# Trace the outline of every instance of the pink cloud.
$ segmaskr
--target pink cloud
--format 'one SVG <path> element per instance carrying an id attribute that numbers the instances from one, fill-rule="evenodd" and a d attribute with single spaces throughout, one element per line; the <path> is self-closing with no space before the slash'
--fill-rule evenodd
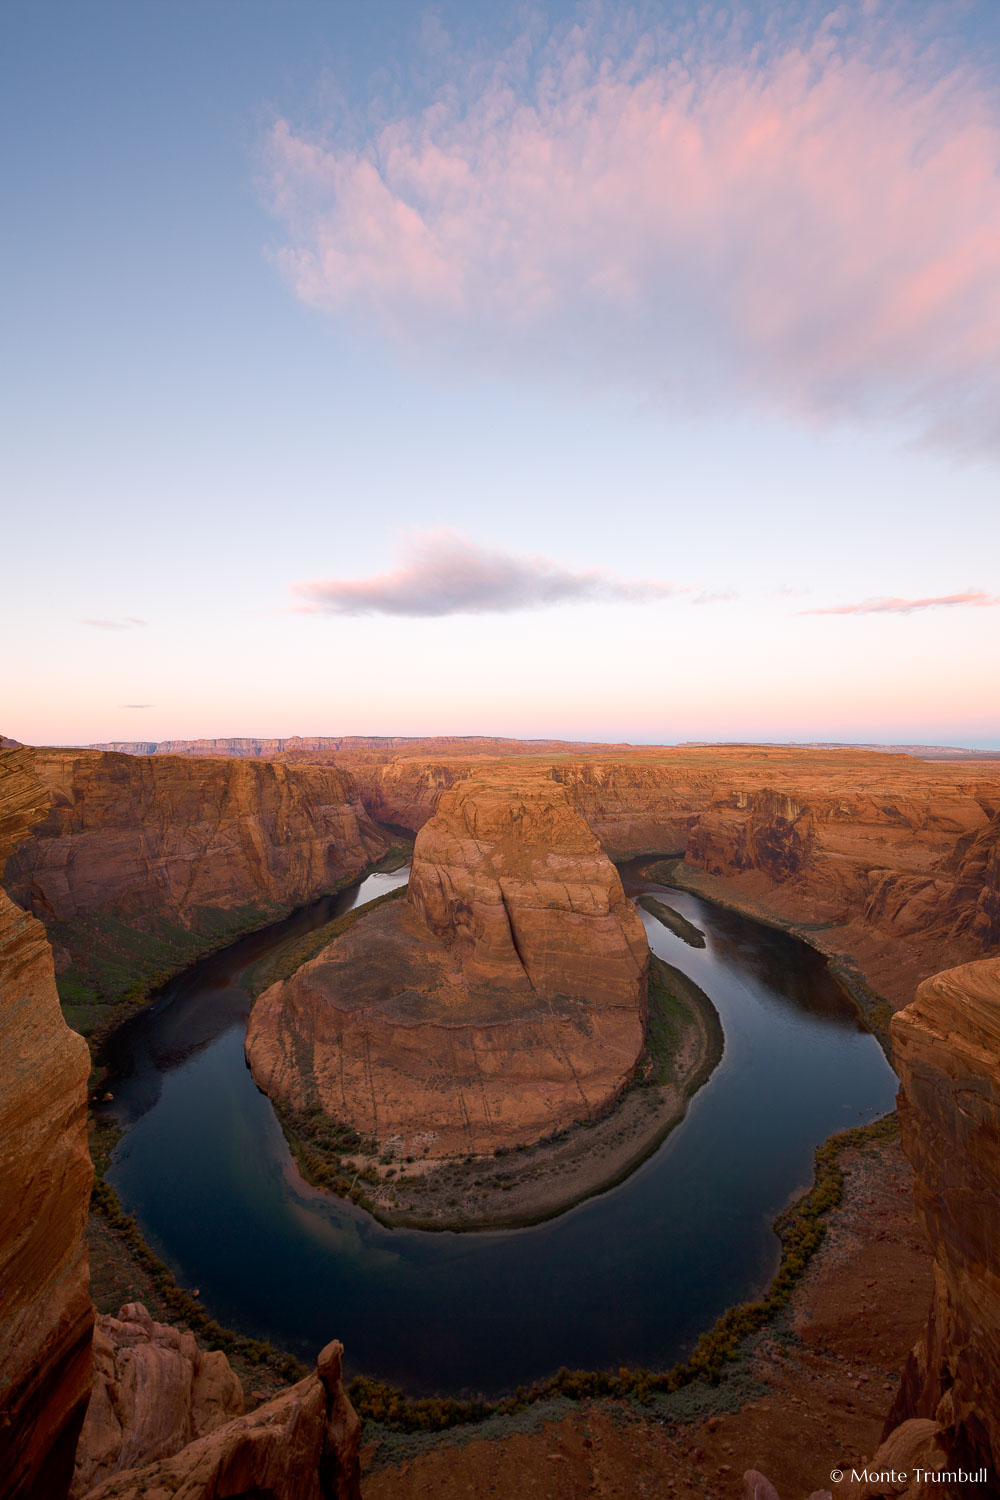
<path id="1" fill-rule="evenodd" d="M 300 298 L 318 308 L 372 322 L 397 339 L 519 368 L 558 365 L 657 388 L 667 400 L 750 400 L 808 418 L 889 417 L 948 443 L 1000 441 L 1000 127 L 988 91 L 970 73 L 945 73 L 907 36 L 837 38 L 837 11 L 803 37 L 753 48 L 722 37 L 710 16 L 700 36 L 638 38 L 627 52 L 611 23 L 575 28 L 525 62 L 526 42 L 484 74 L 469 60 L 452 58 L 451 77 L 471 77 L 466 94 L 453 84 L 425 110 L 383 122 L 363 144 L 314 139 L 280 119 L 270 135 L 267 159 L 272 206 L 286 233 L 277 260 Z"/>
<path id="2" fill-rule="evenodd" d="M 86 618 L 80 622 L 94 628 L 117 631 L 131 629 L 138 626 L 145 626 L 147 621 L 136 617 L 126 616 L 113 619 Z"/>
<path id="3" fill-rule="evenodd" d="M 402 566 L 369 578 L 319 580 L 295 584 L 294 591 L 307 602 L 298 607 L 302 613 L 367 614 L 419 617 L 437 617 L 456 614 L 503 613 L 570 603 L 640 603 L 669 597 L 686 591 L 668 582 L 648 580 L 623 580 L 603 570 L 571 571 L 544 557 L 525 557 L 478 546 L 445 529 L 420 534 L 408 544 Z"/>
<path id="4" fill-rule="evenodd" d="M 1000 596 L 991 596 L 980 590 L 970 590 L 950 595 L 915 599 L 908 599 L 892 597 L 878 598 L 847 605 L 798 611 L 799 615 L 848 615 L 882 613 L 908 614 L 917 611 L 942 607 L 970 606 L 977 607 L 992 607 L 1000 605 Z"/>

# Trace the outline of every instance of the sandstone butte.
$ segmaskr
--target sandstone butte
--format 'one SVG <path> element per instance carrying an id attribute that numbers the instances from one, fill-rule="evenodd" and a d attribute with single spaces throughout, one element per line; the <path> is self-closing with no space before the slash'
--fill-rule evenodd
<path id="1" fill-rule="evenodd" d="M 661 852 L 683 859 L 678 879 L 756 917 L 798 930 L 824 952 L 849 959 L 894 1009 L 909 1002 L 919 981 L 946 967 L 980 957 L 1000 944 L 1000 763 L 930 763 L 907 756 L 864 751 L 741 746 L 690 746 L 531 756 L 512 763 L 517 775 L 555 776 L 611 859 Z M 337 753 L 336 762 L 349 767 L 372 818 L 416 831 L 432 816 L 444 791 L 486 768 L 495 776 L 512 764 L 479 757 L 420 756 L 412 746 L 407 754 L 370 750 Z M 295 751 L 284 756 L 298 765 L 317 752 Z"/>
<path id="2" fill-rule="evenodd" d="M 566 747 L 554 742 L 357 739 L 346 740 L 172 742 L 152 757 L 85 751 L 37 751 L 39 772 L 53 793 L 54 809 L 9 865 L 6 883 L 17 899 L 48 924 L 57 945 L 57 968 L 87 963 L 102 921 L 110 916 L 147 931 L 161 918 L 193 927 L 241 908 L 286 908 L 323 890 L 325 873 L 355 874 L 383 836 L 370 820 L 415 833 L 432 817 L 444 792 L 472 775 L 556 778 L 611 859 L 656 852 L 684 858 L 679 879 L 751 914 L 804 932 L 821 950 L 850 960 L 895 1009 L 909 1001 L 919 981 L 946 967 L 977 959 L 1000 943 L 1000 763 L 936 763 L 864 750 L 750 746 Z M 314 836 L 317 807 L 334 830 L 332 841 Z M 225 750 L 229 759 L 205 758 L 208 749 Z"/>
<path id="3" fill-rule="evenodd" d="M 912 1356 L 873 1466 L 983 1460 L 994 1476 L 1000 1468 L 996 1413 L 1000 1410 L 1000 1311 L 994 1243 L 1000 1203 L 998 1079 L 1000 1075 L 1000 961 L 968 962 L 998 944 L 997 772 L 992 766 L 936 766 L 860 752 L 778 751 L 740 748 L 631 752 L 522 758 L 518 774 L 555 778 L 608 852 L 685 852 L 685 870 L 699 872 L 718 895 L 792 923 L 829 922 L 817 938 L 853 956 L 898 1004 L 912 974 L 926 979 L 914 1004 L 893 1021 L 893 1044 L 903 1086 L 901 1112 L 906 1148 L 915 1163 L 918 1201 L 936 1263 L 936 1290 L 927 1332 Z M 82 1233 L 90 1171 L 85 1152 L 85 1050 L 58 1016 L 51 957 L 39 924 L 3 897 L 0 901 L 0 1300 L 4 1334 L 0 1347 L 0 1496 L 63 1495 L 90 1382 L 91 1324 Z M 261 1488 L 297 1498 L 351 1493 L 351 1425 L 339 1379 L 339 1348 L 330 1346 L 313 1377 L 248 1416 L 235 1417 L 172 1456 L 105 1480 L 105 1494 L 123 1497 L 150 1491 L 151 1475 L 164 1495 L 219 1496 L 222 1473 L 238 1474 L 241 1493 Z M 371 749 L 355 752 L 350 771 L 369 811 L 405 827 L 423 826 L 449 786 L 496 765 L 489 757 L 435 757 L 433 763 Z M 38 842 L 30 826 L 44 816 L 46 796 L 32 773 L 33 752 L 7 747 L 0 755 L 0 851 Z M 133 795 L 107 799 L 101 819 L 115 837 L 143 838 Z M 132 789 L 150 774 L 116 771 L 117 756 L 98 756 L 93 774 L 98 793 L 106 766 Z M 61 862 L 69 892 L 91 886 L 85 861 L 65 856 Z M 64 836 L 83 834 L 86 817 L 78 805 Z M 142 897 L 154 907 L 161 886 L 149 880 Z M 57 761 L 88 760 L 77 752 L 43 752 Z M 344 1442 L 345 1463 L 334 1483 L 336 1444 Z M 217 762 L 207 768 L 209 793 L 218 785 Z M 942 955 L 951 972 L 926 977 Z M 866 1497 L 890 1493 L 869 1485 Z"/>
<path id="4" fill-rule="evenodd" d="M 59 1008 L 52 955 L 43 926 L 0 891 L 0 1495 L 3 1500 L 66 1500 L 78 1461 L 73 1498 L 181 1494 L 188 1500 L 213 1500 L 224 1495 L 274 1494 L 281 1500 L 359 1500 L 359 1422 L 342 1388 L 340 1343 L 326 1346 L 312 1375 L 249 1415 L 243 1415 L 243 1391 L 223 1354 L 199 1352 L 191 1335 L 153 1322 L 139 1305 L 124 1308 L 118 1319 L 101 1319 L 95 1342 L 84 1233 L 93 1173 L 87 1146 L 86 1087 L 90 1064 L 86 1043 L 66 1026 Z M 0 863 L 46 811 L 49 794 L 34 772 L 34 751 L 22 748 L 0 749 Z"/>
<path id="5" fill-rule="evenodd" d="M 257 1000 L 247 1030 L 246 1051 L 255 1080 L 267 1093 L 299 1110 L 320 1106 L 327 1114 L 407 1150 L 418 1137 L 438 1156 L 483 1152 L 534 1139 L 602 1109 L 628 1082 L 644 1044 L 648 950 L 643 928 L 613 866 L 561 787 L 550 776 L 523 776 L 506 767 L 500 775 L 477 775 L 446 793 L 417 837 L 407 900 L 385 905 L 362 919 L 287 980 L 274 985 Z"/>

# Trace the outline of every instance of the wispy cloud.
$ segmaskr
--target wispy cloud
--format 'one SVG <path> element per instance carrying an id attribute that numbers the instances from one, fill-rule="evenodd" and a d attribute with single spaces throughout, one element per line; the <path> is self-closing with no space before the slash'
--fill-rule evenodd
<path id="1" fill-rule="evenodd" d="M 801 615 L 862 615 L 883 613 L 906 614 L 934 608 L 967 606 L 980 607 L 992 607 L 1000 605 L 1000 596 L 993 596 L 979 590 L 968 590 L 956 594 L 915 599 L 883 597 L 846 605 L 797 611 Z"/>
<path id="2" fill-rule="evenodd" d="M 132 703 L 121 705 L 123 708 L 133 710 L 144 710 L 152 707 L 155 705 L 142 703 Z"/>
<path id="3" fill-rule="evenodd" d="M 416 535 L 406 546 L 400 567 L 368 578 L 315 580 L 294 585 L 294 590 L 305 602 L 297 607 L 301 612 L 349 615 L 372 614 L 418 617 L 436 617 L 460 614 L 506 613 L 570 603 L 643 603 L 688 591 L 667 581 L 622 579 L 602 569 L 572 571 L 544 557 L 518 555 L 480 546 L 444 529 Z"/>
<path id="4" fill-rule="evenodd" d="M 87 618 L 80 622 L 94 628 L 118 631 L 131 629 L 137 627 L 143 627 L 147 625 L 148 621 L 135 617 L 126 616 L 113 619 Z"/>
<path id="5" fill-rule="evenodd" d="M 716 603 L 726 603 L 735 601 L 739 596 L 736 590 L 728 589 L 721 590 L 703 590 L 690 599 L 692 605 L 706 605 Z"/>
<path id="6" fill-rule="evenodd" d="M 633 18 L 594 6 L 589 20 L 540 43 L 530 35 L 490 65 L 452 53 L 448 83 L 426 109 L 378 122 L 348 120 L 323 139 L 279 119 L 266 149 L 269 197 L 285 236 L 276 258 L 300 299 L 318 308 L 358 318 L 425 352 L 436 346 L 502 368 L 571 370 L 588 382 L 625 379 L 676 403 L 751 402 L 811 420 L 838 418 L 900 420 L 935 441 L 957 445 L 1000 444 L 1000 132 L 995 95 L 972 71 L 943 67 L 940 36 L 925 46 L 906 30 L 917 8 L 837 7 L 791 34 L 785 7 L 775 7 L 770 32 L 752 37 L 740 8 L 697 7 L 677 31 L 636 34 Z"/>

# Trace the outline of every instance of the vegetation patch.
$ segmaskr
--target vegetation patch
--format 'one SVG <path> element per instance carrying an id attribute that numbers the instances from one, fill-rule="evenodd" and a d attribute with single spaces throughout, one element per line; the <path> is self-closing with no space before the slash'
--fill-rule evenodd
<path id="1" fill-rule="evenodd" d="M 314 958 L 335 939 L 347 931 L 362 916 L 380 906 L 405 896 L 407 887 L 401 886 L 387 893 L 332 919 L 322 926 L 277 948 L 261 960 L 244 971 L 242 981 L 245 988 L 255 998 L 274 983 L 290 978 L 300 967 Z"/>
<path id="2" fill-rule="evenodd" d="M 656 1397 L 673 1395 L 698 1383 L 714 1385 L 747 1353 L 748 1344 L 785 1311 L 795 1286 L 827 1234 L 826 1217 L 841 1201 L 844 1179 L 838 1160 L 845 1149 L 898 1137 L 898 1124 L 894 1113 L 868 1125 L 831 1136 L 815 1153 L 815 1180 L 811 1189 L 779 1214 L 774 1226 L 782 1246 L 779 1268 L 762 1298 L 730 1308 L 700 1339 L 687 1359 L 664 1371 L 621 1368 L 616 1372 L 561 1369 L 556 1375 L 492 1403 L 483 1399 L 413 1398 L 384 1383 L 358 1376 L 347 1389 L 355 1409 L 366 1420 L 393 1431 L 439 1431 L 463 1423 L 479 1423 L 489 1417 L 513 1415 L 539 1403 L 565 1398 L 576 1401 L 612 1397 L 652 1405 Z M 694 1391 L 685 1398 L 690 1406 Z"/>
<path id="3" fill-rule="evenodd" d="M 649 973 L 646 1043 L 627 1089 L 585 1116 L 528 1144 L 500 1145 L 491 1153 L 434 1161 L 432 1138 L 413 1156 L 402 1156 L 399 1142 L 376 1140 L 325 1114 L 316 1100 L 311 1108 L 294 1109 L 278 1100 L 271 1101 L 302 1175 L 310 1183 L 349 1199 L 385 1224 L 439 1230 L 468 1231 L 540 1223 L 629 1175 L 659 1144 L 684 1113 L 685 1103 L 709 1076 L 723 1054 L 724 1038 L 718 1015 L 709 997 L 681 972 L 652 955 Z"/>
<path id="4" fill-rule="evenodd" d="M 652 915 L 676 935 L 693 947 L 703 949 L 706 945 L 705 933 L 673 908 L 647 893 L 639 897 L 637 904 Z"/>

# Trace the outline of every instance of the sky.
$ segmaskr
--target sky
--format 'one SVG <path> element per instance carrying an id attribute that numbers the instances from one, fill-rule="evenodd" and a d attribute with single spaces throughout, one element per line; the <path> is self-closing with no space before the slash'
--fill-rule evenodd
<path id="1" fill-rule="evenodd" d="M 776 740 L 1000 745 L 1000 8 L 994 1 L 896 4 L 420 4 L 418 0 L 31 1 L 0 10 L 3 455 L 0 732 L 26 742 L 60 744 L 238 735 L 485 734 L 619 741 Z"/>

